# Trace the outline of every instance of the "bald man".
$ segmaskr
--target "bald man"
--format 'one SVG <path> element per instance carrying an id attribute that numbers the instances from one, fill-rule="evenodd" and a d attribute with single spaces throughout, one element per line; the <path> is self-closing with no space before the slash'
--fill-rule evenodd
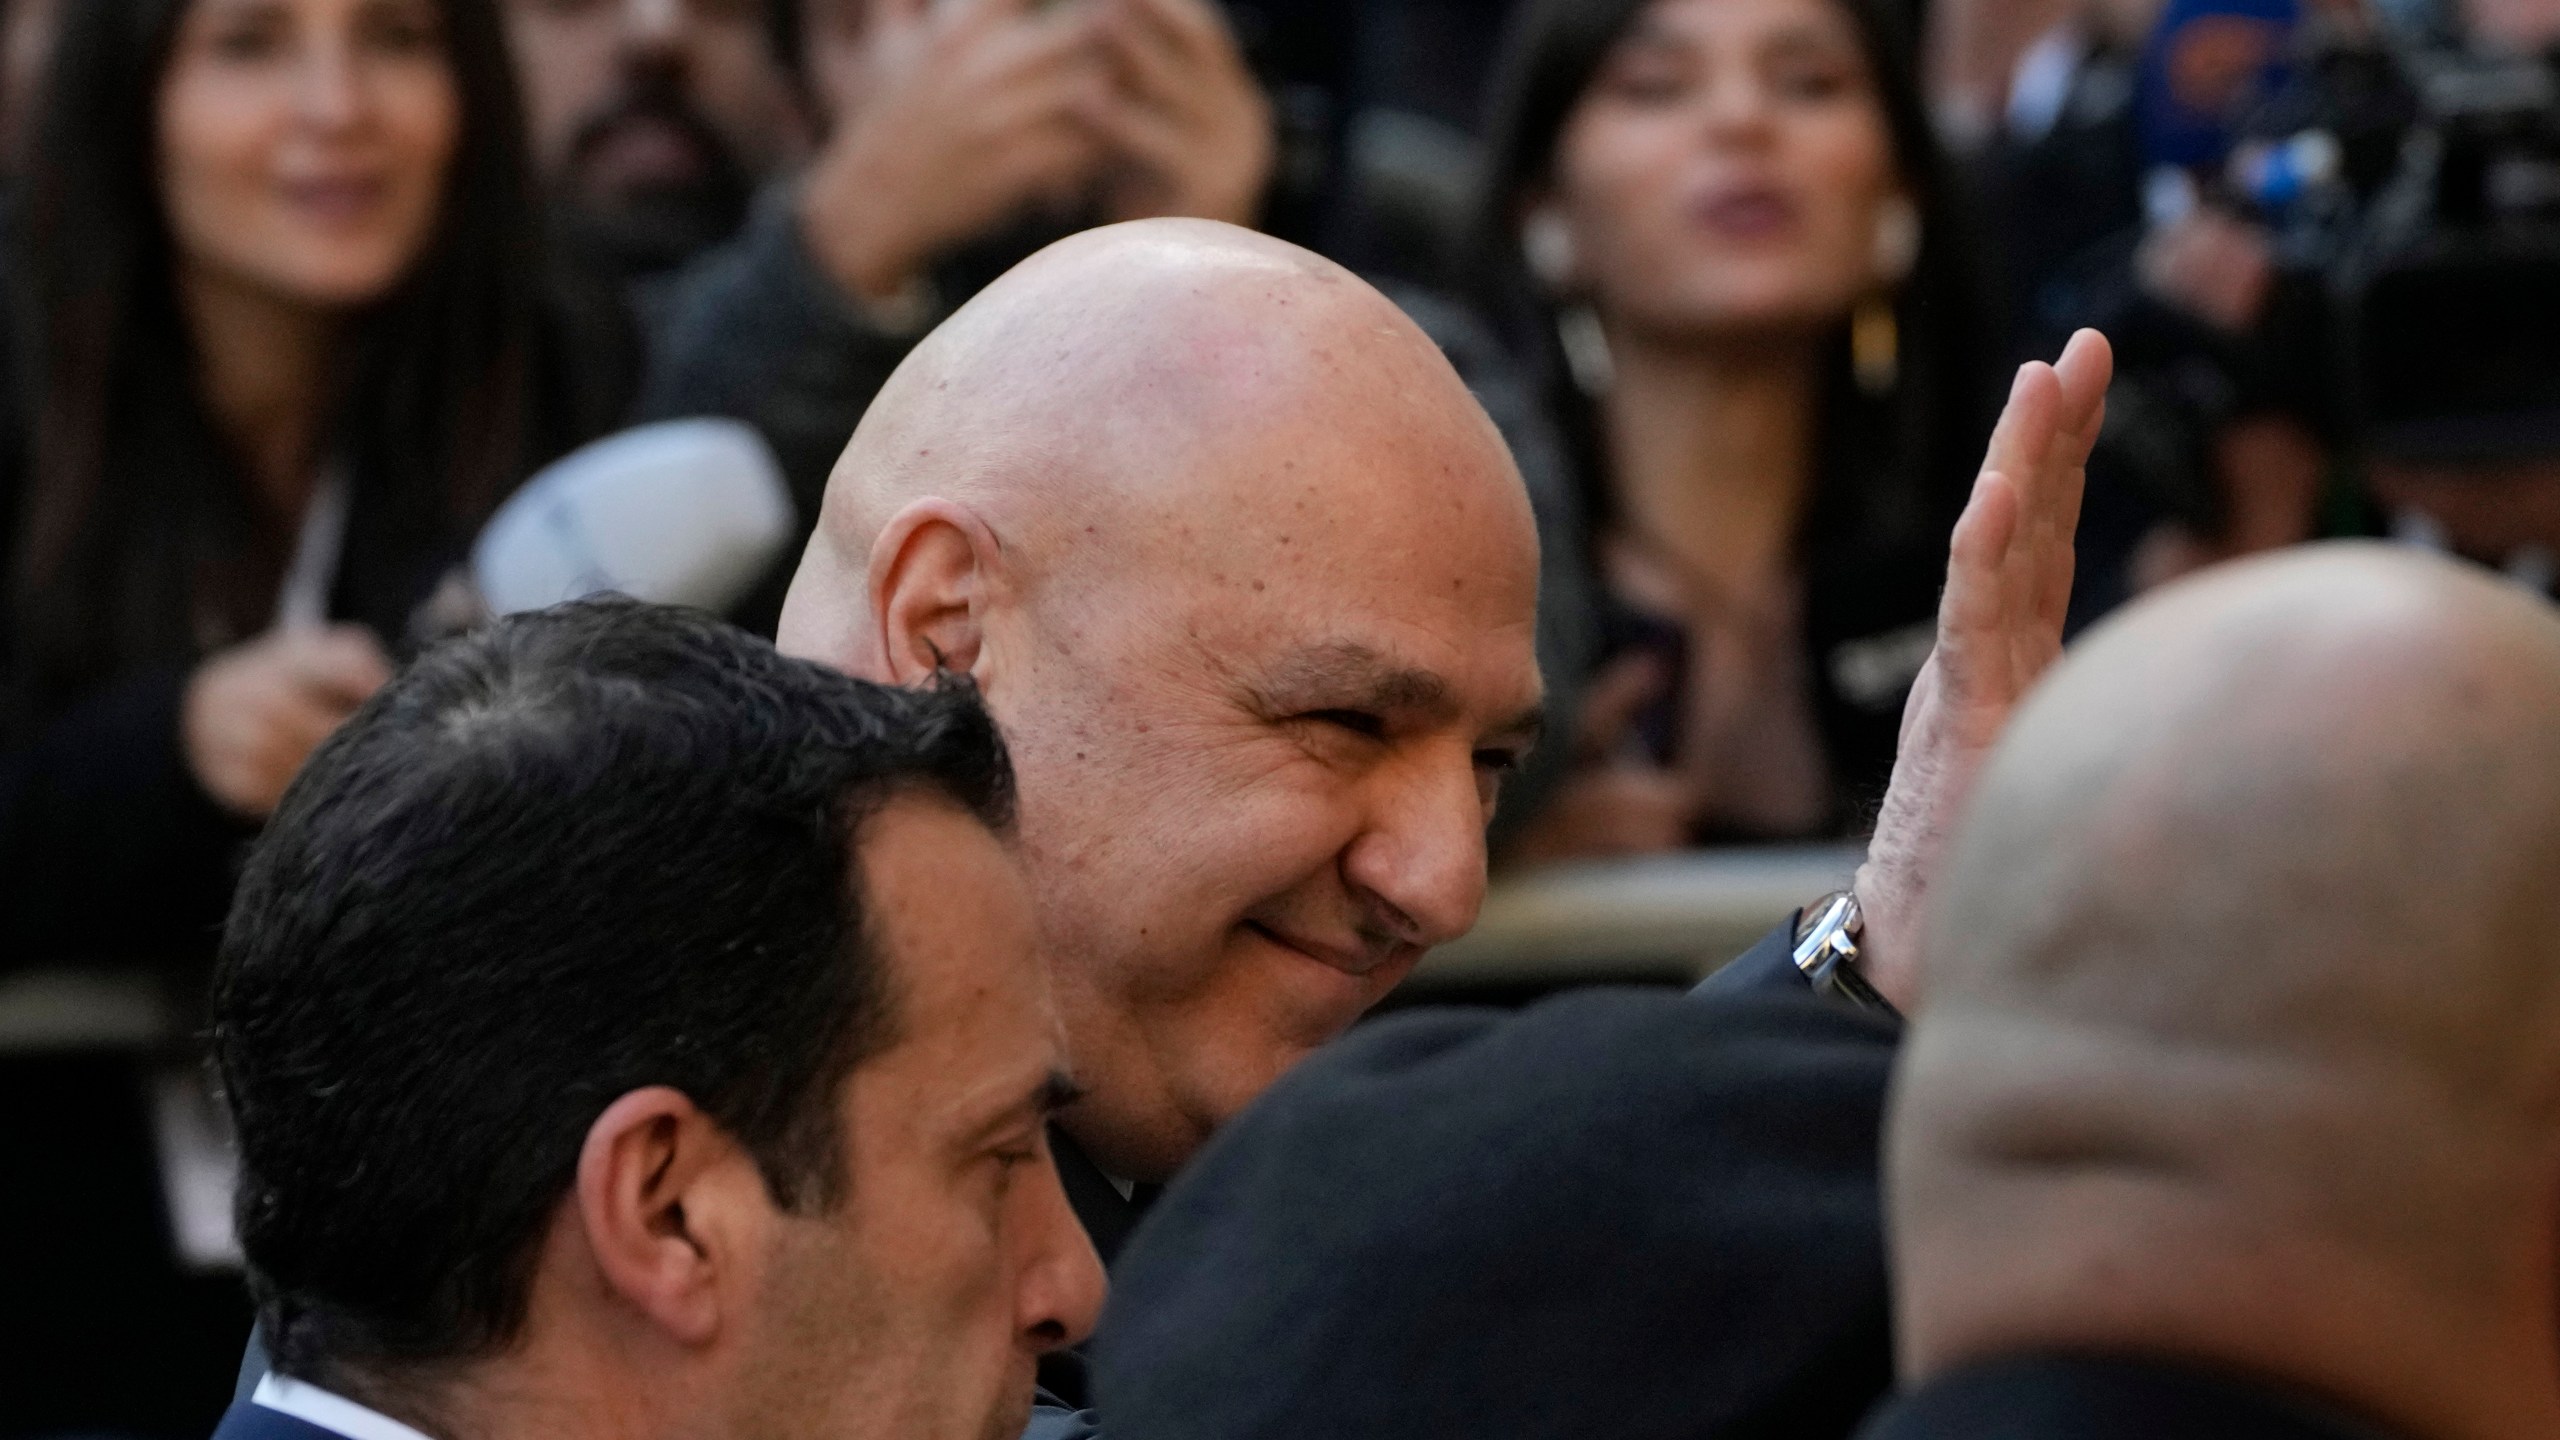
<path id="1" fill-rule="evenodd" d="M 1916 1391 L 1871 1436 L 2405 1436 L 2486 1440 L 2560 1435 L 2560 781 L 2560 620 L 2546 604 L 2452 562 L 2344 546 L 2228 568 L 2167 593 L 2093 635 L 2026 707 L 1986 773 L 1932 918 L 1926 1006 L 1901 1059 L 1888 1153 L 1902 1360 Z"/>
<path id="2" fill-rule="evenodd" d="M 1541 686 L 1534 653 L 1538 541 L 1520 478 L 1493 427 L 1431 342 L 1389 302 L 1341 268 L 1277 241 L 1208 222 L 1154 221 L 1096 230 L 1051 247 L 981 294 L 915 349 L 867 414 L 832 477 L 822 518 L 781 617 L 781 648 L 872 679 L 914 684 L 945 668 L 972 676 L 1005 730 L 1021 779 L 1021 837 L 1085 1099 L 1062 1117 L 1059 1151 L 1071 1194 L 1107 1261 L 1147 1200 L 1230 1117 L 1390 991 L 1427 951 L 1472 927 L 1485 890 L 1484 831 L 1502 784 L 1538 736 Z M 1906 717 L 1906 750 L 1860 885 L 1870 979 L 1889 997 L 1910 984 L 1907 932 L 1941 832 L 2016 698 L 2057 652 L 2082 464 L 2099 420 L 2109 360 L 2093 336 L 2060 366 L 2026 369 L 1956 543 L 1939 649 Z M 1734 982 L 1801 986 L 1783 936 Z"/>

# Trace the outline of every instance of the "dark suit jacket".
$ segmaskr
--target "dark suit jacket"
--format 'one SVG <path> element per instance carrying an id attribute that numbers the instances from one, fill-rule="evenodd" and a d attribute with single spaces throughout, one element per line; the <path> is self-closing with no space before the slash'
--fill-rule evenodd
<path id="1" fill-rule="evenodd" d="M 1625 992 L 1571 993 L 1521 1013 L 1418 1010 L 1369 1025 L 1303 1064 L 1224 1131 L 1176 1182 L 1121 1255 L 1094 1352 L 1096 1398 L 1112 1440 L 1227 1440 L 1319 1436 L 1408 1440 L 1611 1436 L 1613 1440 L 1848 1436 L 1891 1383 L 1888 1311 L 1876 1171 L 1880 1112 L 1899 1027 L 1806 993 L 1779 933 L 1694 998 Z"/>
<path id="2" fill-rule="evenodd" d="M 2020 1357 L 1968 1369 L 1932 1382 L 1888 1405 L 1860 1433 L 1859 1440 L 2217 1440 L 2392 1440 L 2387 1432 L 2313 1401 L 2239 1379 L 2159 1361 L 2114 1357 L 2048 1355 Z"/>
<path id="3" fill-rule="evenodd" d="M 313 1424 L 297 1417 L 256 1405 L 244 1399 L 233 1404 L 224 1416 L 211 1440 L 343 1440 L 339 1433 Z"/>

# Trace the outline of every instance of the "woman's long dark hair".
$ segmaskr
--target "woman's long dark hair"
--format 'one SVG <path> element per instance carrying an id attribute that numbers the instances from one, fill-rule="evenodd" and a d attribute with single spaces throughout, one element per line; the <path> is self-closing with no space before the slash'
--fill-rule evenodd
<path id="1" fill-rule="evenodd" d="M 1954 176 L 1929 123 L 1906 6 L 1894 0 L 1831 0 L 1851 16 L 1877 87 L 1897 170 L 1919 213 L 1924 235 L 1915 268 L 1899 292 L 1900 379 L 1890 394 L 1870 397 L 1856 383 L 1846 320 L 1826 349 L 1818 424 L 1816 487 L 1804 530 L 1857 553 L 1940 546 L 1968 490 L 1996 397 L 1988 387 L 1994 334 L 1974 237 Z M 1515 17 L 1492 88 L 1485 181 L 1474 225 L 1473 269 L 1483 300 L 1535 366 L 1575 456 L 1595 536 L 1614 515 L 1604 431 L 1595 406 L 1574 383 L 1558 335 L 1556 304 L 1529 270 L 1519 232 L 1529 202 L 1552 183 L 1554 158 L 1563 129 L 1613 48 L 1654 0 L 1533 0 Z"/>
<path id="2" fill-rule="evenodd" d="M 15 216 L 15 399 L 27 430 L 10 578 L 19 697 L 61 692 L 130 665 L 189 661 L 212 640 L 260 628 L 290 542 L 252 502 L 239 465 L 213 429 L 197 390 L 195 350 L 177 300 L 173 240 L 162 205 L 156 139 L 159 92 L 189 0 L 80 0 L 66 6 Z M 439 534 L 471 525 L 524 473 L 541 384 L 545 254 L 513 69 L 492 0 L 440 0 L 446 51 L 459 96 L 460 126 L 433 235 L 397 290 L 357 320 L 325 442 L 354 485 L 349 554 L 381 534 Z"/>

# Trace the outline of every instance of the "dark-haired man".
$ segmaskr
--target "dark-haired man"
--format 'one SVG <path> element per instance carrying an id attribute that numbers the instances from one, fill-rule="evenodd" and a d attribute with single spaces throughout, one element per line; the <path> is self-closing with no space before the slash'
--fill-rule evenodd
<path id="1" fill-rule="evenodd" d="M 881 689 L 787 658 L 708 619 L 614 601 L 517 618 L 420 661 L 325 745 L 289 791 L 245 874 L 216 982 L 213 1047 L 242 1146 L 241 1237 L 277 1368 L 223 1421 L 222 1440 L 348 1437 L 1010 1436 L 1022 1425 L 1037 1356 L 1086 1332 L 1101 1298 L 1096 1257 L 1067 1207 L 1043 1137 L 1048 1113 L 1070 1095 L 1025 884 L 999 833 L 1010 826 L 1011 774 L 990 719 L 966 688 Z"/>
<path id="2" fill-rule="evenodd" d="M 792 87 L 775 51 L 775 29 L 788 18 L 788 0 L 502 0 L 521 81 L 532 151 L 552 195 L 574 253 L 608 273 L 631 280 L 667 270 L 729 237 L 742 221 L 755 188 L 786 165 L 800 149 L 804 125 Z"/>

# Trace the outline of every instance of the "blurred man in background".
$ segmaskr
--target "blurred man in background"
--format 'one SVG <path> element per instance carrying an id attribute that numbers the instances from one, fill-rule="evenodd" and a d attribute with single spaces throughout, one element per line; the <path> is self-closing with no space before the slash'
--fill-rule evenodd
<path id="1" fill-rule="evenodd" d="M 790 0 L 505 0 L 509 37 L 516 54 L 532 152 L 548 184 L 574 255 L 611 275 L 632 278 L 663 272 L 729 237 L 742 224 L 754 189 L 794 159 L 804 144 L 804 121 L 773 42 Z"/>
<path id="2" fill-rule="evenodd" d="M 242 1151 L 241 1233 L 277 1367 L 217 1432 L 225 1440 L 426 1435 L 484 1440 L 723 1436 L 1008 1440 L 1022 1426 L 1036 1356 L 1089 1328 L 1102 1280 L 1044 1148 L 1044 1119 L 1071 1091 L 1021 870 L 1003 845 L 1012 795 L 1001 740 L 966 688 L 891 691 L 785 658 L 707 616 L 610 600 L 519 617 L 427 656 L 329 742 L 293 787 L 246 873 L 215 986 L 213 1047 Z"/>
<path id="3" fill-rule="evenodd" d="M 2560 1169 L 2560 661 L 2560 623 L 2547 605 L 2461 565 L 2357 546 L 2254 561 L 2172 589 L 2094 635 L 2026 705 L 1989 766 L 1942 881 L 1931 922 L 1929 995 L 1899 1062 L 1887 1157 L 1901 1356 L 1915 1391 L 1866 1432 L 1875 1440 L 1933 1437 L 2535 1437 L 2560 1433 L 2553 1179 Z"/>
<path id="4" fill-rule="evenodd" d="M 705 263 L 673 297 L 641 408 L 651 416 L 728 415 L 754 423 L 774 447 L 810 521 L 842 443 L 916 338 L 956 305 L 1048 240 L 1096 222 L 1178 214 L 1250 224 L 1257 218 L 1274 159 L 1271 109 L 1219 11 L 1206 0 L 952 0 L 808 0 L 799 34 L 802 77 L 825 136 L 801 179 L 770 194 L 735 245 Z M 780 573 L 742 620 L 770 627 L 788 575 Z"/>

